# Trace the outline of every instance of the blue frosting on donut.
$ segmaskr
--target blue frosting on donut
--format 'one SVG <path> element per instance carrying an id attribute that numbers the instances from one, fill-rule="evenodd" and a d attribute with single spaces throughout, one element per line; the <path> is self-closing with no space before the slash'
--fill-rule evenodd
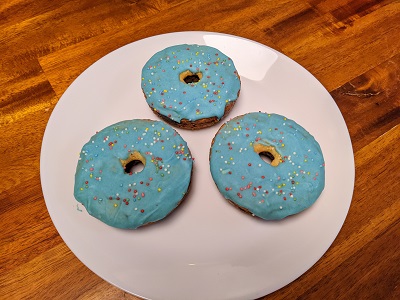
<path id="1" fill-rule="evenodd" d="M 134 229 L 145 224 L 161 220 L 177 207 L 187 192 L 191 179 L 192 166 L 193 162 L 187 144 L 182 138 L 172 127 L 161 121 L 141 120 L 131 120 L 120 122 L 105 128 L 93 136 L 82 148 L 77 166 L 75 177 L 74 195 L 77 200 L 84 205 L 89 214 L 114 227 Z M 139 172 L 130 172 L 124 168 L 123 162 L 127 161 L 133 154 L 141 156 L 145 167 Z"/>
<path id="2" fill-rule="evenodd" d="M 223 196 L 238 206 L 263 219 L 274 220 L 298 213 L 311 206 L 321 194 L 325 184 L 325 167 L 323 155 L 318 143 L 310 133 L 294 121 L 278 114 L 268 114 L 259 112 L 246 114 L 232 119 L 223 125 L 215 136 L 210 153 L 210 167 L 213 179 Z M 272 146 L 281 157 L 281 161 L 277 166 L 273 166 L 261 157 L 254 148 L 258 144 L 264 146 Z"/>
<path id="3" fill-rule="evenodd" d="M 223 116 L 226 104 L 237 99 L 241 84 L 233 61 L 227 56 L 218 50 L 212 47 L 200 45 L 190 45 L 185 44 L 169 47 L 153 55 L 145 65 L 142 70 L 142 89 L 145 95 L 148 105 L 157 112 L 178 123 L 183 119 L 194 121 L 205 118 L 216 117 L 220 120 Z M 200 81 L 187 84 L 180 80 L 180 74 L 185 71 L 189 71 L 194 74 L 201 73 L 201 77 Z"/>

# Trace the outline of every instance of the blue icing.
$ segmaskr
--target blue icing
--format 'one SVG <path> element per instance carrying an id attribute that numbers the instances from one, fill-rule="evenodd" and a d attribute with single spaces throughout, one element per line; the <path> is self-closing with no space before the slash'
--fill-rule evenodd
<path id="1" fill-rule="evenodd" d="M 317 199 L 324 188 L 325 182 L 325 168 L 324 159 L 318 142 L 305 129 L 295 122 L 283 116 L 275 114 L 269 114 L 261 113 L 251 113 L 232 119 L 223 125 L 215 137 L 210 154 L 210 167 L 213 178 L 219 190 L 223 196 L 255 215 L 266 220 L 276 220 L 302 211 L 312 205 Z M 282 161 L 277 166 L 273 166 L 261 158 L 254 148 L 258 144 L 268 146 L 273 146 L 280 155 Z"/>
<path id="2" fill-rule="evenodd" d="M 76 170 L 75 178 L 74 195 L 77 200 L 85 206 L 89 214 L 114 227 L 134 229 L 150 222 L 155 222 L 164 218 L 177 207 L 188 189 L 191 179 L 192 166 L 193 162 L 187 144 L 173 128 L 162 121 L 140 120 L 121 121 L 105 128 L 93 136 L 82 148 Z M 130 157 L 131 153 L 140 154 L 145 161 L 145 165 L 142 171 L 133 173 L 125 172 L 122 162 Z"/>
<path id="3" fill-rule="evenodd" d="M 169 47 L 153 55 L 145 65 L 142 70 L 142 82 L 141 86 L 146 98 L 147 103 L 152 109 L 174 121 L 179 122 L 183 119 L 194 121 L 205 118 L 216 117 L 220 120 L 224 114 L 226 104 L 237 99 L 241 84 L 240 80 L 233 62 L 230 58 L 216 49 L 208 46 L 183 44 Z M 181 73 L 188 70 L 194 74 L 201 72 L 202 76 L 199 82 L 191 83 L 187 84 L 181 81 L 179 77 Z"/>

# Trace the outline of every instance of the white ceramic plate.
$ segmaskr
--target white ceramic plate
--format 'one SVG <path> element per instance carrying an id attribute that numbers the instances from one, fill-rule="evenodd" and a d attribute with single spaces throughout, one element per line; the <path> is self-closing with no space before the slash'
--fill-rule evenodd
<path id="1" fill-rule="evenodd" d="M 346 217 L 351 201 L 354 183 L 354 162 L 351 142 L 343 117 L 330 95 L 312 75 L 298 64 L 280 53 L 259 43 L 233 36 L 207 32 L 181 32 L 152 37 L 129 44 L 107 55 L 92 65 L 75 80 L 62 96 L 50 117 L 43 140 L 41 156 L 41 181 L 47 208 L 56 227 L 66 244 L 85 265 L 102 278 L 127 292 L 150 299 L 252 299 L 266 295 L 290 283 L 310 268 L 324 254 L 336 237 Z M 195 159 L 195 168 L 190 195 L 182 205 L 166 219 L 156 224 L 133 231 L 114 229 L 88 215 L 84 207 L 77 203 L 73 196 L 74 176 L 79 150 L 96 131 L 122 120 L 137 118 L 157 119 L 146 104 L 140 87 L 142 66 L 156 52 L 168 46 L 184 43 L 196 43 L 216 47 L 233 59 L 242 80 L 242 88 L 240 97 L 228 118 L 249 112 L 258 111 L 278 113 L 295 120 L 309 131 L 320 143 L 326 162 L 326 187 L 319 199 L 310 209 L 281 221 L 268 222 L 246 215 L 226 202 L 219 193 L 210 175 L 208 157 L 211 140 L 221 124 L 199 131 L 178 130 L 189 146 Z"/>

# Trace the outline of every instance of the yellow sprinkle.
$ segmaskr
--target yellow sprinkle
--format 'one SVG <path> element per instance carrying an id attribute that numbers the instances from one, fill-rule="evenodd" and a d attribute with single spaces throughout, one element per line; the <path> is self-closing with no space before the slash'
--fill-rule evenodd
<path id="1" fill-rule="evenodd" d="M 165 147 L 163 146 L 161 148 L 163 151 Z"/>
<path id="2" fill-rule="evenodd" d="M 83 188 L 80 188 L 81 191 L 83 191 Z"/>
<path id="3" fill-rule="evenodd" d="M 163 190 L 160 188 L 157 189 L 159 193 L 160 192 Z"/>
<path id="4" fill-rule="evenodd" d="M 119 205 L 116 203 L 115 202 L 114 207 L 117 207 Z"/>
<path id="5" fill-rule="evenodd" d="M 90 178 L 94 177 L 93 176 L 92 172 L 90 175 Z"/>
<path id="6" fill-rule="evenodd" d="M 284 147 L 285 145 L 286 144 L 282 143 L 281 146 Z"/>

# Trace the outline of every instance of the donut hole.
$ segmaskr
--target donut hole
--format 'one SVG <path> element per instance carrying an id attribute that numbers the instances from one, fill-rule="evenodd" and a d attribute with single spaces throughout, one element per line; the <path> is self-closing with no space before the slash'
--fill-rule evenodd
<path id="1" fill-rule="evenodd" d="M 185 83 L 187 83 L 187 84 L 200 81 L 200 79 L 198 75 L 194 74 L 195 75 L 189 75 L 184 78 Z"/>
<path id="2" fill-rule="evenodd" d="M 261 144 L 256 142 L 253 146 L 254 151 L 258 154 L 263 161 L 274 167 L 278 166 L 282 161 L 282 160 L 281 156 L 273 146 Z"/>
<path id="3" fill-rule="evenodd" d="M 265 162 L 269 164 L 271 164 L 274 160 L 275 158 L 272 153 L 268 152 L 262 152 L 258 153 L 261 159 Z"/>
<path id="4" fill-rule="evenodd" d="M 120 159 L 120 161 L 125 173 L 128 174 L 138 173 L 142 171 L 145 167 L 146 163 L 146 161 L 145 157 L 141 155 L 138 151 L 135 151 L 131 153 L 127 159 Z"/>
<path id="5" fill-rule="evenodd" d="M 200 72 L 194 73 L 189 70 L 186 70 L 180 74 L 180 81 L 186 84 L 196 83 L 200 81 L 202 77 L 202 73 Z"/>
<path id="6" fill-rule="evenodd" d="M 128 174 L 137 173 L 141 172 L 144 168 L 144 164 L 139 160 L 132 160 L 125 165 L 124 172 Z"/>

